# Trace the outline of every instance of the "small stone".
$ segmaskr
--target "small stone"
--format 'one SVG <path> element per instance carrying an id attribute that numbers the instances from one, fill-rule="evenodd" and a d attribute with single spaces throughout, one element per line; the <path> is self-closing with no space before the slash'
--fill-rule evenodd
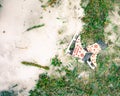
<path id="1" fill-rule="evenodd" d="M 4 34 L 6 31 L 3 31 Z"/>

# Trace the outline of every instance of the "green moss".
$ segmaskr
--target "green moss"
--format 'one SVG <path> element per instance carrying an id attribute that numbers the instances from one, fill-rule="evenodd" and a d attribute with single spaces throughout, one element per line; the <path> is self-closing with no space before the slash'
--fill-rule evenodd
<path id="1" fill-rule="evenodd" d="M 49 70 L 49 67 L 47 66 L 43 66 L 32 62 L 22 61 L 21 63 L 28 66 L 32 66 L 45 69 L 45 70 Z"/>
<path id="2" fill-rule="evenodd" d="M 41 74 L 34 89 L 30 91 L 30 96 L 119 96 L 120 84 L 120 66 L 116 65 L 112 60 L 113 56 L 108 54 L 107 55 L 107 51 L 106 54 L 99 54 L 97 58 L 97 65 L 98 63 L 96 70 L 91 70 L 86 66 L 81 67 L 80 63 L 77 62 L 79 61 L 75 59 L 73 63 L 75 67 L 74 66 L 73 70 L 70 70 L 66 67 L 60 69 L 60 72 L 63 71 L 67 72 L 65 73 L 67 74 L 58 78 L 57 78 L 53 76 L 48 76 L 48 74 Z M 108 24 L 108 20 L 107 19 L 108 13 L 112 8 L 112 0 L 89 0 L 88 4 L 84 7 L 85 12 L 85 16 L 83 19 L 83 20 L 85 23 L 84 30 L 83 28 L 84 33 L 81 34 L 82 42 L 86 45 L 91 44 L 89 43 L 95 42 L 100 39 L 102 39 L 104 42 L 105 37 L 104 36 L 104 27 Z M 79 72 L 86 71 L 86 70 L 90 72 L 89 77 L 86 83 L 84 79 L 78 78 Z M 59 66 L 62 64 L 61 59 L 60 61 L 56 55 L 53 59 L 52 57 L 51 64 L 54 66 Z M 77 64 L 80 64 L 78 65 L 82 68 L 79 68 Z M 74 46 L 75 45 L 71 46 L 74 47 Z M 81 0 L 84 1 L 86 0 Z"/>
<path id="3" fill-rule="evenodd" d="M 51 65 L 56 66 L 60 66 L 62 63 L 60 59 L 59 60 L 57 54 L 53 59 L 52 57 L 51 64 Z"/>
<path id="4" fill-rule="evenodd" d="M 112 4 L 114 3 L 110 0 L 89 0 L 89 2 L 87 6 L 85 8 L 84 6 L 85 15 L 82 19 L 85 23 L 83 31 L 84 33 L 81 34 L 81 36 L 82 42 L 87 44 L 87 45 L 91 43 L 93 43 L 101 39 L 102 40 L 104 41 L 105 39 L 104 32 L 104 28 L 106 25 L 108 21 L 107 19 L 108 15 L 108 13 L 112 8 Z"/>
<path id="5" fill-rule="evenodd" d="M 51 77 L 46 74 L 42 74 L 39 76 L 39 80 L 38 80 L 36 85 L 34 89 L 30 91 L 30 96 L 106 96 L 108 95 L 113 96 L 117 96 L 119 93 L 120 87 L 119 83 L 120 75 L 120 70 L 119 72 L 120 67 L 116 66 L 117 65 L 113 63 L 109 68 L 108 66 L 105 72 L 104 70 L 104 73 L 100 75 L 100 72 L 98 71 L 93 74 L 91 74 L 90 80 L 85 84 L 82 80 L 78 79 L 78 73 L 77 73 L 79 69 L 77 67 L 72 70 L 70 70 L 66 69 L 66 75 L 62 77 L 58 78 Z"/>

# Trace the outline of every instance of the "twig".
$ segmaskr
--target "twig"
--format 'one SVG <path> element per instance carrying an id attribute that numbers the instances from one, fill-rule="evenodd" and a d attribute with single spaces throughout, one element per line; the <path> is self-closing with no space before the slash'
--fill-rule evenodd
<path id="1" fill-rule="evenodd" d="M 45 26 L 45 24 L 39 24 L 41 25 L 36 25 L 27 29 L 26 31 L 30 31 L 30 30 L 34 29 Z"/>
<path id="2" fill-rule="evenodd" d="M 36 67 L 42 68 L 46 70 L 49 70 L 49 67 L 47 66 L 43 66 L 32 62 L 22 61 L 21 63 L 25 65 L 28 65 Z"/>

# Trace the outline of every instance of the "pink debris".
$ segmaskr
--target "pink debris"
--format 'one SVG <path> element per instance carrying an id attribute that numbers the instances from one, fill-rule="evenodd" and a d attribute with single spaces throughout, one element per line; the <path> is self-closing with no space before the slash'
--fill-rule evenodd
<path id="1" fill-rule="evenodd" d="M 75 57 L 77 57 L 81 59 L 83 59 L 84 55 L 85 57 L 86 52 L 83 48 L 80 41 L 80 37 L 78 37 L 76 41 L 75 47 L 72 55 Z"/>
<path id="2" fill-rule="evenodd" d="M 85 58 L 87 57 L 87 61 L 88 65 L 93 69 L 95 69 L 96 66 L 97 68 L 96 58 L 97 60 L 97 55 L 100 51 L 101 50 L 102 50 L 100 45 L 102 44 L 100 41 L 100 44 L 96 43 L 93 44 L 86 47 L 86 51 L 82 46 L 82 45 L 80 41 L 80 36 L 77 37 L 79 38 L 73 38 L 73 42 L 75 43 L 75 46 L 73 51 L 71 55 L 80 59 L 84 61 L 86 60 Z M 91 55 L 89 56 L 86 55 L 89 53 L 91 53 Z"/>

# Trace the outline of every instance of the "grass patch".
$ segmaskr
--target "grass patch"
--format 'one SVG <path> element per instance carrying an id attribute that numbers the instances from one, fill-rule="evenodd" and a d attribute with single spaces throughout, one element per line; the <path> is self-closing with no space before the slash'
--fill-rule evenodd
<path id="1" fill-rule="evenodd" d="M 97 61 L 98 65 L 97 69 L 94 71 L 87 68 L 89 67 L 83 67 L 80 69 L 77 64 L 77 60 L 73 62 L 74 66 L 75 66 L 72 71 L 66 67 L 60 69 L 60 72 L 63 71 L 67 74 L 58 78 L 57 78 L 54 76 L 48 76 L 48 74 L 40 74 L 39 79 L 37 82 L 37 83 L 33 90 L 30 90 L 30 96 L 119 96 L 120 94 L 119 92 L 120 88 L 120 66 L 119 66 L 112 61 L 113 56 L 103 53 L 105 54 L 99 54 L 98 57 Z M 88 44 L 93 43 L 100 39 L 104 41 L 105 40 L 104 31 L 105 26 L 108 24 L 108 18 L 107 20 L 108 14 L 108 13 L 112 8 L 113 1 L 111 0 L 89 0 L 88 4 L 84 7 L 83 7 L 85 11 L 85 15 L 83 19 L 82 19 L 85 23 L 83 31 L 84 33 L 81 34 L 81 37 L 83 44 L 90 45 Z M 89 70 L 89 77 L 86 83 L 85 84 L 85 80 L 81 78 L 78 78 L 80 72 L 84 71 L 88 70 L 87 71 Z M 59 66 L 62 64 L 57 57 L 56 57 L 52 59 L 52 63 L 54 67 Z M 86 0 L 82 0 L 82 2 L 84 1 Z"/>
<path id="2" fill-rule="evenodd" d="M 51 65 L 55 66 L 59 66 L 59 68 L 62 63 L 60 59 L 59 60 L 57 54 L 53 59 L 52 57 L 51 64 Z"/>
<path id="3" fill-rule="evenodd" d="M 84 27 L 83 32 L 81 35 L 82 42 L 87 44 L 88 45 L 90 44 L 88 43 L 93 43 L 99 40 L 103 40 L 104 42 L 105 38 L 104 33 L 104 28 L 108 23 L 107 16 L 108 18 L 108 13 L 112 8 L 112 4 L 113 4 L 112 0 L 89 0 L 89 2 L 86 7 L 83 6 L 85 14 L 85 15 L 82 19 L 85 23 Z M 84 0 L 82 0 L 81 6 L 84 2 Z"/>
<path id="4" fill-rule="evenodd" d="M 110 67 L 111 68 L 107 68 L 107 69 L 103 74 L 99 75 L 99 71 L 94 73 L 94 75 L 92 74 L 91 78 L 88 83 L 84 83 L 83 80 L 79 79 L 78 76 L 78 70 L 80 70 L 76 67 L 75 66 L 74 70 L 69 70 L 67 69 L 65 70 L 66 74 L 65 76 L 59 78 L 51 77 L 46 74 L 42 74 L 39 76 L 39 80 L 38 80 L 36 85 L 34 89 L 30 91 L 30 95 L 28 96 L 109 96 L 118 96 L 120 88 L 120 82 L 119 84 L 120 76 L 120 67 L 113 63 Z M 107 71 L 107 75 L 106 73 Z"/>

